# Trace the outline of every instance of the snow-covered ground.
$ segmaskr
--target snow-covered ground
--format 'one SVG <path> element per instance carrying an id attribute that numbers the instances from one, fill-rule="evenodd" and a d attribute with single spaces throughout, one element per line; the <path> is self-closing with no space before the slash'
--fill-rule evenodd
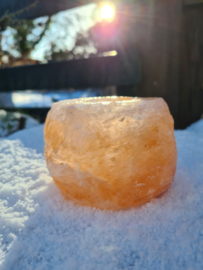
<path id="1" fill-rule="evenodd" d="M 203 270 L 203 119 L 185 130 L 175 132 L 178 150 L 178 165 L 174 183 L 163 195 L 142 206 L 122 211 L 113 212 L 78 206 L 64 199 L 60 192 L 53 182 L 47 170 L 43 154 L 43 125 L 15 133 L 6 140 L 0 140 L 0 270 L 7 270 L 88 270 L 113 270 L 117 269 L 166 270 Z"/>
<path id="2" fill-rule="evenodd" d="M 21 91 L 10 93 L 0 93 L 0 106 L 3 108 L 14 108 L 12 107 L 21 108 L 33 108 L 46 107 L 50 108 L 53 103 L 53 102 L 67 99 L 82 98 L 99 96 L 103 95 L 103 91 L 100 89 L 86 88 L 88 89 L 80 90 L 76 90 L 72 91 L 68 90 L 48 91 L 35 91 L 29 90 L 25 91 Z"/>
<path id="3" fill-rule="evenodd" d="M 49 91 L 42 93 L 34 91 L 30 91 L 24 92 L 26 91 L 20 92 L 12 93 L 12 100 L 15 107 L 21 107 L 19 108 L 28 107 L 32 108 L 41 107 L 50 107 L 53 103 L 53 101 L 58 101 L 68 99 L 81 98 L 98 96 L 102 95 L 102 91 L 98 89 L 93 89 L 89 88 L 89 89 L 82 90 L 68 91 L 64 90 L 58 91 Z"/>

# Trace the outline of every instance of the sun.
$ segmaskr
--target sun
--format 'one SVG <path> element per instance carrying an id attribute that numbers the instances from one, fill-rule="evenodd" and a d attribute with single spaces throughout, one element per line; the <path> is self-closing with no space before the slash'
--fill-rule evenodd
<path id="1" fill-rule="evenodd" d="M 113 19 L 115 15 L 115 9 L 112 5 L 106 4 L 102 6 L 100 10 L 100 15 L 102 19 L 108 19 L 106 20 Z"/>

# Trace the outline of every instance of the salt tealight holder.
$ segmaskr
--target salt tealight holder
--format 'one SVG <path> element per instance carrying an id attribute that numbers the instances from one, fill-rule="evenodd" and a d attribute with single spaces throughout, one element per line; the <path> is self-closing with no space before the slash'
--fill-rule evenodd
<path id="1" fill-rule="evenodd" d="M 53 104 L 51 109 L 48 114 L 45 124 L 44 136 L 45 138 L 45 156 L 48 168 L 53 179 L 58 187 L 66 198 L 78 204 L 105 209 L 110 209 L 117 210 L 142 204 L 159 195 L 167 189 L 173 181 L 176 169 L 177 157 L 177 152 L 174 134 L 174 122 L 167 105 L 162 98 L 142 98 L 120 97 L 103 97 L 101 98 L 85 98 L 61 101 Z"/>

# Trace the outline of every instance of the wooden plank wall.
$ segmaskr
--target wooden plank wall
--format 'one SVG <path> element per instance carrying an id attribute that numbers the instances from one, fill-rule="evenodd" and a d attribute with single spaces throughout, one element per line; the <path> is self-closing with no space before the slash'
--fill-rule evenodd
<path id="1" fill-rule="evenodd" d="M 145 10 L 142 7 L 143 12 L 137 15 L 138 19 L 134 29 L 134 33 L 137 37 L 136 47 L 141 55 L 142 71 L 142 83 L 138 90 L 138 96 L 151 97 L 163 97 L 166 101 L 175 120 L 175 126 L 179 128 L 179 118 L 178 114 L 179 100 L 179 71 L 180 61 L 179 57 L 180 47 L 181 20 L 182 12 L 182 0 L 177 0 L 173 1 L 169 0 L 152 0 L 147 3 Z M 143 5 L 143 1 L 140 1 L 137 7 L 138 8 Z"/>
<path id="2" fill-rule="evenodd" d="M 185 6 L 190 5 L 194 5 L 203 4 L 203 0 L 183 0 L 183 5 Z"/>
<path id="3" fill-rule="evenodd" d="M 112 57 L 98 57 L 92 58 L 57 62 L 53 62 L 48 64 L 42 64 L 1 69 L 0 72 L 0 92 L 31 89 L 40 90 L 67 89 L 73 87 L 78 89 L 92 87 L 103 87 L 115 85 L 137 84 L 139 79 L 139 72 L 137 63 L 138 56 L 132 57 L 126 62 L 126 58 L 119 55 Z"/>
<path id="4" fill-rule="evenodd" d="M 143 18 L 139 19 L 136 25 L 134 34 L 138 36 L 136 46 L 141 56 L 142 70 L 142 82 L 138 90 L 138 96 L 142 96 L 146 97 L 155 96 L 163 97 L 166 101 L 175 120 L 175 128 L 184 128 L 188 126 L 192 123 L 200 119 L 203 114 L 203 1 L 197 0 L 185 1 L 184 6 L 181 0 L 164 0 L 153 0 L 148 3 L 144 14 L 142 13 Z M 138 8 L 143 5 L 140 1 Z"/>
<path id="5" fill-rule="evenodd" d="M 198 6 L 184 8 L 182 25 L 181 46 L 180 58 L 181 58 L 180 74 L 181 78 L 180 85 L 180 90 L 179 94 L 180 98 L 179 108 L 180 128 L 183 128 L 189 124 L 194 122 L 198 120 L 203 114 L 203 4 Z"/>

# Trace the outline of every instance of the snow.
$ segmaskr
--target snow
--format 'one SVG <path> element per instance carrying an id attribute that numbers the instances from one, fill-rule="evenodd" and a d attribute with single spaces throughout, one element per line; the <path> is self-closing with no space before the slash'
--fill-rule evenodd
<path id="1" fill-rule="evenodd" d="M 43 125 L 15 133 L 6 139 L 0 139 L 0 270 L 7 270 L 53 270 L 80 270 L 103 269 L 108 270 L 125 269 L 158 270 L 156 269 L 173 270 L 191 269 L 198 270 L 203 269 L 203 119 L 184 130 L 175 131 L 178 150 L 178 162 L 177 171 L 174 182 L 164 194 L 142 206 L 122 211 L 103 211 L 92 208 L 78 206 L 64 199 L 60 192 L 53 182 L 47 170 L 43 154 Z"/>
<path id="2" fill-rule="evenodd" d="M 14 133 L 8 137 L 7 138 L 7 139 L 14 140 L 20 140 L 23 144 L 24 147 L 35 150 L 37 154 L 38 153 L 39 153 L 43 154 L 44 150 L 44 140 L 43 135 L 44 125 L 42 124 L 35 127 L 19 131 L 15 133 Z"/>
<path id="3" fill-rule="evenodd" d="M 82 97 L 84 98 L 89 97 L 100 96 L 104 93 L 101 89 L 91 88 L 85 88 L 87 89 L 79 90 L 63 90 L 53 91 L 55 90 L 49 91 L 32 91 L 34 90 L 19 91 L 11 93 L 0 93 L 0 103 L 1 107 L 6 108 L 14 108 L 12 107 L 21 108 L 34 108 L 45 107 L 49 108 L 52 106 L 53 102 L 58 101 L 69 99 L 81 98 Z"/>
<path id="4" fill-rule="evenodd" d="M 83 98 L 89 97 L 102 96 L 103 94 L 103 90 L 94 88 L 85 88 L 87 89 L 79 90 L 75 90 L 71 89 L 67 90 L 37 91 L 31 90 L 12 92 L 14 93 L 0 93 L 0 106 L 3 108 L 37 108 L 50 108 L 53 103 L 54 102 L 66 99 Z"/>
<path id="5" fill-rule="evenodd" d="M 203 124 L 203 119 L 194 123 L 190 126 L 187 128 L 187 130 L 195 133 L 201 136 L 202 136 Z"/>

